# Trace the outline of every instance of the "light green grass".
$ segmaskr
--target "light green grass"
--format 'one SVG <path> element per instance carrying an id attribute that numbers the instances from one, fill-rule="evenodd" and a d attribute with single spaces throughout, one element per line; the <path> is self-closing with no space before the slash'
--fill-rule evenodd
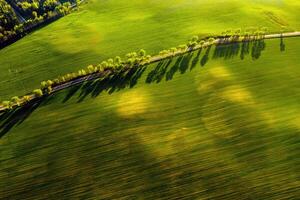
<path id="1" fill-rule="evenodd" d="M 134 88 L 127 88 L 111 94 L 105 91 L 95 98 L 88 96 L 78 104 L 81 89 L 66 102 L 62 102 L 71 89 L 60 92 L 45 102 L 22 123 L 12 128 L 0 141 L 0 197 L 7 199 L 134 199 L 272 199 L 297 199 L 299 195 L 299 175 L 300 91 L 300 65 L 299 61 L 300 38 L 285 39 L 286 51 L 279 52 L 279 40 L 266 40 L 266 49 L 258 60 L 253 60 L 249 55 L 242 60 L 238 57 L 225 60 L 220 58 L 216 59 L 210 54 L 208 63 L 201 67 L 200 63 L 205 51 L 201 51 L 200 58 L 191 72 L 188 68 L 184 74 L 177 72 L 172 80 L 166 81 L 164 76 L 160 83 L 145 84 L 145 78 L 157 65 L 149 66 Z M 176 57 L 167 69 L 174 67 Z M 185 64 L 179 68 L 184 71 Z M 195 54 L 190 63 L 195 60 Z"/>
<path id="2" fill-rule="evenodd" d="M 118 0 L 89 0 L 87 5 L 82 6 L 79 12 L 75 12 L 31 34 L 19 41 L 0 51 L 0 100 L 5 100 L 15 95 L 22 95 L 38 87 L 41 81 L 54 78 L 60 75 L 77 70 L 91 64 L 100 62 L 104 59 L 118 55 L 123 55 L 131 51 L 135 51 L 141 48 L 145 49 L 152 54 L 164 49 L 184 43 L 194 34 L 205 36 L 213 34 L 220 34 L 223 30 L 252 27 L 268 27 L 273 32 L 281 30 L 281 26 L 285 25 L 288 30 L 300 30 L 299 13 L 300 3 L 296 1 L 284 1 L 222 0 L 207 1 L 201 0 L 134 0 L 130 1 Z"/>

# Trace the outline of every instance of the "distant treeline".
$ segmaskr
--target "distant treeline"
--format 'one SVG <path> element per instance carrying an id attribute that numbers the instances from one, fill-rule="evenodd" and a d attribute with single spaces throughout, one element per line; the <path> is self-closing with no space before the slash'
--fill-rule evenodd
<path id="1" fill-rule="evenodd" d="M 24 36 L 29 31 L 42 25 L 50 22 L 56 19 L 69 13 L 73 7 L 78 5 L 81 2 L 77 0 L 0 0 L 0 48 L 1 48 L 11 43 Z"/>

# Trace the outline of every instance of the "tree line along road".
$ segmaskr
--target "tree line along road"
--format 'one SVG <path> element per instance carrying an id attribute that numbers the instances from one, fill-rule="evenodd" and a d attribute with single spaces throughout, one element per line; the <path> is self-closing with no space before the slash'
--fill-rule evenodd
<path id="1" fill-rule="evenodd" d="M 105 76 L 110 72 L 106 71 L 103 71 L 105 72 L 99 72 L 94 74 L 90 74 L 83 77 L 77 78 L 61 84 L 54 87 L 52 93 L 58 92 L 59 91 L 82 83 L 88 81 L 94 80 Z M 197 46 L 187 48 L 185 51 L 177 50 L 174 54 L 170 53 L 164 56 L 156 55 L 151 57 L 151 58 L 148 64 L 150 64 L 161 61 L 168 58 L 190 52 L 195 51 L 203 47 L 203 46 L 199 45 L 195 45 Z M 281 38 L 292 37 L 296 37 L 300 36 L 300 31 L 295 31 L 297 32 L 280 33 L 264 35 L 261 39 L 270 39 Z M 215 40 L 213 44 L 220 44 L 224 42 L 224 38 L 219 38 Z M 0 105 L 0 113 L 5 111 L 6 109 L 5 107 Z M 37 98 L 34 94 L 30 94 L 32 95 L 29 95 L 30 100 Z M 211 45 L 208 41 L 204 45 L 204 46 Z M 145 63 L 142 63 L 139 65 L 144 66 Z M 254 40 L 254 38 L 256 37 L 252 36 Z M 251 37 L 250 35 L 250 39 L 251 41 Z M 23 103 L 25 102 L 21 102 L 21 104 Z"/>

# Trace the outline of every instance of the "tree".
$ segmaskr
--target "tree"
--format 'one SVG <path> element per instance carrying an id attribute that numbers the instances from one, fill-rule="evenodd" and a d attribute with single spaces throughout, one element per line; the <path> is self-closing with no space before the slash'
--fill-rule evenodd
<path id="1" fill-rule="evenodd" d="M 119 66 L 121 63 L 122 62 L 121 57 L 117 56 L 116 56 L 114 60 L 115 65 Z"/>
<path id="2" fill-rule="evenodd" d="M 135 59 L 134 58 L 130 58 L 127 60 L 127 64 L 130 66 L 132 66 L 134 63 Z"/>
<path id="3" fill-rule="evenodd" d="M 163 50 L 159 52 L 159 55 L 163 57 L 167 55 L 166 54 L 169 52 L 167 50 Z"/>
<path id="4" fill-rule="evenodd" d="M 177 49 L 176 47 L 172 47 L 170 50 L 170 52 L 174 55 L 176 54 L 174 53 L 178 50 Z"/>
<path id="5" fill-rule="evenodd" d="M 12 105 L 10 101 L 3 101 L 2 104 L 4 107 L 4 108 L 9 109 L 13 108 L 12 107 Z"/>
<path id="6" fill-rule="evenodd" d="M 126 57 L 129 59 L 130 58 L 136 58 L 137 57 L 137 53 L 136 52 L 132 52 L 127 54 L 126 53 Z"/>
<path id="7" fill-rule="evenodd" d="M 145 63 L 150 63 L 151 59 L 151 56 L 149 55 L 147 55 L 145 61 L 147 62 Z"/>
<path id="8" fill-rule="evenodd" d="M 44 96 L 43 95 L 43 93 L 41 89 L 36 89 L 32 92 L 38 97 Z"/>
<path id="9" fill-rule="evenodd" d="M 197 43 L 199 39 L 199 37 L 197 36 L 193 36 L 191 40 L 192 42 L 196 42 Z"/>
<path id="10" fill-rule="evenodd" d="M 261 30 L 263 33 L 263 34 L 267 34 L 268 32 L 268 28 L 266 27 L 262 27 Z"/>
<path id="11" fill-rule="evenodd" d="M 87 68 L 90 74 L 94 72 L 95 69 L 93 65 L 89 65 Z"/>
<path id="12" fill-rule="evenodd" d="M 213 44 L 215 41 L 216 40 L 212 37 L 208 39 L 209 44 Z"/>
<path id="13" fill-rule="evenodd" d="M 46 81 L 42 81 L 41 84 L 41 88 L 43 89 L 47 87 L 47 82 Z"/>
<path id="14" fill-rule="evenodd" d="M 110 60 L 109 58 L 107 62 L 109 67 L 113 67 L 114 65 L 114 61 L 111 57 Z"/>
<path id="15" fill-rule="evenodd" d="M 144 57 L 146 55 L 146 51 L 144 49 L 140 49 L 142 50 L 139 50 L 138 54 L 140 57 Z"/>
<path id="16" fill-rule="evenodd" d="M 228 29 L 227 31 L 226 29 L 226 36 L 231 36 L 232 34 L 232 30 Z"/>
<path id="17" fill-rule="evenodd" d="M 202 48 L 204 46 L 205 42 L 206 41 L 202 40 L 198 43 L 201 45 Z"/>
<path id="18" fill-rule="evenodd" d="M 48 87 L 53 85 L 53 81 L 52 80 L 48 80 L 47 83 L 47 85 Z"/>
<path id="19" fill-rule="evenodd" d="M 226 37 L 227 35 L 226 31 L 223 31 L 221 34 L 222 37 Z"/>
<path id="20" fill-rule="evenodd" d="M 98 64 L 97 67 L 99 72 L 100 72 L 104 71 L 104 67 L 100 64 Z"/>
<path id="21" fill-rule="evenodd" d="M 187 49 L 187 45 L 179 45 L 178 48 L 179 50 L 184 51 Z"/>
<path id="22" fill-rule="evenodd" d="M 60 81 L 57 77 L 55 80 L 54 78 L 54 83 L 57 84 L 61 83 L 60 82 Z"/>
<path id="23" fill-rule="evenodd" d="M 189 47 L 193 47 L 197 45 L 197 42 L 195 41 L 189 41 L 188 45 Z"/>
<path id="24" fill-rule="evenodd" d="M 19 97 L 15 96 L 13 97 L 12 98 L 12 102 L 18 105 L 19 107 L 20 105 L 20 101 Z"/>
<path id="25" fill-rule="evenodd" d="M 23 98 L 25 102 L 29 102 L 30 100 L 30 96 L 26 95 L 23 97 Z"/>
<path id="26" fill-rule="evenodd" d="M 51 86 L 50 85 L 47 89 L 47 93 L 50 94 L 51 94 L 53 90 Z"/>
<path id="27" fill-rule="evenodd" d="M 103 61 L 101 64 L 102 67 L 105 68 L 109 65 L 108 64 L 106 61 Z"/>
<path id="28" fill-rule="evenodd" d="M 241 32 L 241 29 L 240 28 L 236 30 L 235 33 L 236 36 L 240 36 Z"/>
<path id="29" fill-rule="evenodd" d="M 74 72 L 71 74 L 73 79 L 77 78 L 79 76 Z M 95 70 L 95 69 L 94 68 L 94 70 Z"/>
<path id="30" fill-rule="evenodd" d="M 33 18 L 36 19 L 38 18 L 38 15 L 36 11 L 33 11 L 32 14 Z"/>

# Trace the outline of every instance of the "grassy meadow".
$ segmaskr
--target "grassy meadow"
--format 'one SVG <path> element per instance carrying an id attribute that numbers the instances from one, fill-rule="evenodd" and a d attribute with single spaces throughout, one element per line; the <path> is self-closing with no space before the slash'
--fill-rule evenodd
<path id="1" fill-rule="evenodd" d="M 15 113 L 13 117 L 0 116 L 0 197 L 4 199 L 93 199 L 275 199 L 295 199 L 299 197 L 300 162 L 299 158 L 300 108 L 300 65 L 299 61 L 300 45 L 300 38 L 269 40 L 259 46 L 259 52 L 253 52 L 253 45 L 248 49 L 239 44 L 207 49 L 152 65 L 126 78 L 113 79 L 108 82 L 90 82 L 60 92 L 29 108 Z M 168 39 L 168 29 L 164 30 L 160 29 L 162 42 L 159 46 L 159 39 L 151 39 L 151 34 L 161 37 L 158 32 L 150 32 L 148 36 L 141 33 L 141 38 L 137 37 L 137 42 L 120 40 L 119 49 L 114 49 L 116 35 L 112 34 L 111 46 L 96 45 L 92 52 L 101 51 L 103 57 L 110 56 L 109 48 L 115 52 L 128 51 L 143 44 L 150 49 L 172 45 L 176 40 Z M 48 30 L 56 27 L 65 27 L 62 22 L 71 21 L 78 14 L 73 14 L 3 50 L 7 53 L 19 45 L 24 45 L 31 39 L 41 40 L 36 35 L 45 36 Z M 84 64 L 97 59 L 87 52 L 64 62 Z M 36 62 L 55 63 L 59 60 L 63 67 L 62 58 L 51 56 Z M 96 14 L 91 10 L 79 12 L 81 16 Z M 178 41 L 185 39 L 187 32 L 177 34 Z M 107 4 L 116 2 L 125 7 L 118 1 L 106 1 Z M 42 68 L 33 75 L 39 77 Z M 106 6 L 93 8 L 105 10 Z M 190 23 L 202 24 L 201 20 Z M 62 70 L 51 64 L 53 69 Z M 180 3 L 193 1 L 172 1 Z M 52 69 L 44 68 L 44 73 Z M 60 48 L 72 48 L 67 45 Z M 50 55 L 53 49 L 48 49 Z M 130 1 L 138 5 L 137 1 Z"/>
<path id="2" fill-rule="evenodd" d="M 30 34 L 26 37 L 0 51 L 0 102 L 16 95 L 22 95 L 38 87 L 41 81 L 55 78 L 60 75 L 78 70 L 90 64 L 98 63 L 107 58 L 125 54 L 131 51 L 136 51 L 142 48 L 152 54 L 164 49 L 184 43 L 193 35 L 197 34 L 204 36 L 219 34 L 223 31 L 230 29 L 253 27 L 268 27 L 271 32 L 281 31 L 283 25 L 291 31 L 300 29 L 299 15 L 300 2 L 295 0 L 278 0 L 274 1 L 250 0 L 216 0 L 212 1 L 194 0 L 133 0 L 129 1 L 117 0 L 108 0 L 104 1 L 94 0 L 89 0 L 87 4 L 83 5 L 78 12 L 73 13 L 41 29 Z"/>

